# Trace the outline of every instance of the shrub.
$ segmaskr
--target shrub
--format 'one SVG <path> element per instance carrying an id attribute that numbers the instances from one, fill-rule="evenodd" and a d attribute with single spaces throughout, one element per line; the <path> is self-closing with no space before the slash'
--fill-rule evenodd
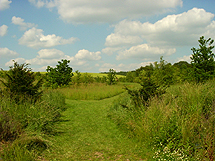
<path id="1" fill-rule="evenodd" d="M 203 36 L 198 40 L 199 44 L 199 49 L 194 48 L 190 49 L 194 52 L 193 53 L 191 57 L 191 64 L 193 65 L 195 73 L 195 78 L 197 82 L 202 82 L 211 78 L 214 77 L 215 64 L 214 60 L 215 54 L 214 56 L 213 50 L 214 46 L 212 46 L 212 45 L 214 41 L 210 38 L 207 40 L 204 39 L 204 36 Z"/>
<path id="2" fill-rule="evenodd" d="M 143 142 L 142 144 L 146 147 L 151 148 L 151 150 L 155 152 L 154 157 L 158 159 L 164 159 L 168 160 L 181 158 L 189 160 L 214 160 L 215 150 L 215 144 L 214 140 L 215 134 L 215 111 L 214 113 L 215 105 L 215 85 L 214 81 L 210 81 L 203 84 L 191 84 L 177 85 L 167 88 L 166 93 L 160 98 L 155 97 L 150 99 L 149 106 L 145 109 L 141 108 L 141 106 L 137 109 L 129 98 L 129 95 L 126 95 L 115 102 L 110 112 L 110 117 L 116 121 L 119 126 L 127 131 L 129 135 Z"/>
<path id="3" fill-rule="evenodd" d="M 71 77 L 73 76 L 72 69 L 73 68 L 69 67 L 68 63 L 70 63 L 70 61 L 65 59 L 65 60 L 58 61 L 58 65 L 54 68 L 53 68 L 49 66 L 48 66 L 46 70 L 47 72 L 46 76 L 47 84 L 45 85 L 50 86 L 53 88 L 58 88 L 56 87 L 61 86 L 68 85 L 71 81 Z"/>
<path id="4" fill-rule="evenodd" d="M 36 75 L 34 72 L 33 73 L 29 67 L 28 69 L 28 64 L 18 64 L 18 63 L 14 61 L 14 66 L 11 66 L 9 71 L 8 72 L 4 72 L 5 76 L 4 75 L 4 80 L 0 80 L 6 88 L 5 89 L 6 93 L 9 94 L 10 98 L 14 99 L 16 102 L 20 101 L 20 97 L 21 98 L 24 100 L 28 98 L 29 97 L 35 101 L 36 100 L 40 97 L 42 92 L 40 91 L 39 90 L 42 85 L 42 78 L 38 80 L 36 80 Z"/>
<path id="5" fill-rule="evenodd" d="M 116 84 L 117 79 L 116 75 L 116 71 L 112 69 L 110 69 L 108 73 L 107 80 L 107 84 L 110 85 Z"/>

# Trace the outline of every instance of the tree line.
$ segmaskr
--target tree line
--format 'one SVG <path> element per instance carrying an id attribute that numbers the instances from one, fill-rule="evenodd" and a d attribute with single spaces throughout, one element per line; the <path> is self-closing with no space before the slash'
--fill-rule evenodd
<path id="1" fill-rule="evenodd" d="M 206 40 L 203 35 L 198 41 L 199 43 L 199 48 L 192 48 L 193 53 L 190 58 L 191 58 L 191 64 L 185 61 L 181 61 L 173 64 L 169 63 L 163 59 L 163 57 L 160 58 L 160 62 L 155 62 L 151 64 L 144 67 L 141 67 L 134 71 L 126 72 L 118 72 L 123 75 L 126 73 L 126 77 L 117 78 L 116 75 L 117 74 L 115 70 L 111 69 L 107 72 L 107 76 L 99 77 L 93 77 L 87 74 L 81 74 L 78 70 L 74 72 L 77 74 L 74 76 L 72 67 L 69 66 L 70 61 L 65 59 L 65 60 L 58 61 L 58 65 L 56 67 L 52 67 L 48 66 L 46 70 L 48 72 L 44 75 L 41 75 L 39 72 L 35 73 L 27 66 L 30 64 L 21 64 L 21 65 L 14 61 L 14 66 L 11 66 L 9 72 L 3 72 L 4 78 L 0 80 L 6 88 L 7 92 L 10 93 L 11 97 L 22 93 L 32 96 L 39 97 L 40 93 L 39 91 L 40 87 L 44 84 L 48 87 L 55 88 L 69 85 L 73 80 L 76 84 L 85 83 L 91 83 L 96 82 L 107 83 L 108 85 L 112 85 L 118 82 L 134 82 L 139 83 L 145 88 L 147 88 L 143 90 L 149 90 L 148 88 L 153 86 L 154 90 L 169 86 L 173 84 L 185 82 L 198 82 L 196 83 L 204 82 L 214 77 L 215 75 L 214 71 L 215 67 L 214 56 L 213 50 L 214 46 L 212 45 L 214 41 L 210 38 Z M 153 91 L 152 93 L 158 93 Z"/>

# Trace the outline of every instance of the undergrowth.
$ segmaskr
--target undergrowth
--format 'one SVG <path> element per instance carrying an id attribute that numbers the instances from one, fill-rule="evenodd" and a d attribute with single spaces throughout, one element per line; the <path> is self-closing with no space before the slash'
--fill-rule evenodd
<path id="1" fill-rule="evenodd" d="M 215 84 L 212 80 L 204 84 L 192 84 L 186 83 L 182 85 L 175 85 L 168 88 L 165 94 L 161 97 L 155 97 L 150 99 L 146 108 L 143 104 L 137 108 L 131 98 L 129 94 L 125 94 L 121 99 L 115 101 L 110 110 L 109 115 L 119 126 L 127 132 L 129 136 L 137 139 L 143 143 L 144 148 L 146 147 L 152 150 L 151 160 L 156 160 L 214 160 L 215 152 L 215 140 L 214 142 L 215 134 Z"/>
<path id="2" fill-rule="evenodd" d="M 59 88 L 55 90 L 58 91 L 65 95 L 67 99 L 78 100 L 99 100 L 112 97 L 124 92 L 125 92 L 125 89 L 123 89 L 123 84 L 117 83 L 119 84 L 109 86 L 104 83 L 93 83 L 88 85 L 84 84 L 76 85 L 72 85 L 69 87 Z"/>
<path id="3" fill-rule="evenodd" d="M 16 102 L 1 94 L 0 103 L 0 157 L 4 160 L 14 160 L 26 161 L 38 159 L 42 152 L 51 146 L 50 136 L 57 133 L 58 131 L 55 126 L 56 122 L 60 121 L 61 113 L 66 107 L 65 101 L 65 97 L 61 93 L 57 92 L 50 91 L 44 93 L 41 99 L 34 103 L 30 100 L 21 101 L 21 103 Z"/>

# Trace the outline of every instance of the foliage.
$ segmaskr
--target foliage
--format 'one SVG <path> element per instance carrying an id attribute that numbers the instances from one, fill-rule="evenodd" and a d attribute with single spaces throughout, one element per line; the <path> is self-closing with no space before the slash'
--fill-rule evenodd
<path id="1" fill-rule="evenodd" d="M 192 84 L 186 83 L 182 85 L 176 85 L 168 87 L 165 94 L 159 99 L 155 97 L 151 99 L 147 109 L 139 107 L 138 112 L 133 112 L 137 109 L 129 97 L 129 95 L 125 95 L 114 102 L 110 111 L 110 117 L 123 129 L 129 134 L 129 136 L 139 140 L 145 146 L 154 151 L 154 159 L 178 160 L 214 160 L 215 152 L 215 144 L 214 140 L 215 134 L 214 132 L 215 128 L 215 115 L 214 111 L 215 107 L 214 99 L 215 95 L 215 85 L 214 80 L 201 84 Z M 127 105 L 126 109 L 121 105 Z"/>
<path id="2" fill-rule="evenodd" d="M 14 61 L 14 66 L 11 66 L 9 71 L 8 72 L 4 72 L 5 76 L 4 75 L 4 80 L 0 80 L 6 88 L 5 87 L 5 92 L 9 94 L 10 98 L 14 99 L 15 101 L 19 101 L 21 97 L 23 100 L 29 97 L 30 97 L 36 100 L 37 99 L 40 97 L 42 92 L 40 91 L 39 90 L 42 85 L 42 78 L 41 78 L 38 80 L 36 80 L 37 76 L 38 75 L 33 72 L 32 72 L 30 68 L 28 68 L 28 64 L 18 64 L 18 63 Z"/>
<path id="3" fill-rule="evenodd" d="M 110 85 L 116 84 L 117 79 L 116 75 L 116 71 L 113 69 L 109 69 L 108 75 L 107 78 L 107 84 Z"/>
<path id="4" fill-rule="evenodd" d="M 151 74 L 150 71 L 144 71 L 144 69 L 141 73 L 141 81 L 140 86 L 141 84 L 141 88 L 137 89 L 128 89 L 126 86 L 126 89 L 131 97 L 134 104 L 137 109 L 139 110 L 140 107 L 144 106 L 146 108 L 147 105 L 150 98 L 153 97 L 158 96 L 166 92 L 164 86 L 160 86 L 153 82 L 151 78 Z"/>
<path id="5" fill-rule="evenodd" d="M 86 85 L 82 83 L 78 86 L 72 86 L 63 88 L 59 88 L 55 90 L 58 91 L 65 95 L 67 99 L 78 100 L 101 100 L 103 99 L 112 97 L 124 92 L 125 92 L 125 89 L 123 89 L 123 84 L 118 84 L 110 86 L 108 86 L 104 83 L 94 83 Z M 129 85 L 130 88 L 133 85 Z"/>
<path id="6" fill-rule="evenodd" d="M 47 85 L 52 87 L 53 88 L 58 88 L 56 87 L 61 86 L 68 85 L 71 81 L 71 77 L 73 76 L 72 69 L 73 68 L 69 67 L 68 63 L 70 63 L 70 60 L 65 60 L 67 59 L 63 60 L 63 59 L 60 61 L 58 61 L 58 66 L 57 64 L 55 68 L 53 68 L 49 66 L 48 66 L 46 70 L 47 72 L 46 77 L 47 83 L 48 81 Z"/>
<path id="7" fill-rule="evenodd" d="M 214 59 L 215 56 L 212 50 L 213 50 L 214 46 L 212 46 L 212 45 L 214 41 L 210 38 L 206 40 L 203 35 L 198 41 L 199 43 L 199 48 L 197 49 L 193 47 L 191 50 L 193 51 L 193 53 L 191 57 L 190 57 L 192 61 L 191 62 L 192 66 L 193 65 L 195 73 L 195 77 L 197 82 L 202 82 L 211 78 L 214 77 L 215 64 Z"/>
<path id="8" fill-rule="evenodd" d="M 159 86 L 168 86 L 172 84 L 174 84 L 176 77 L 174 74 L 175 72 L 174 67 L 169 63 L 167 63 L 164 59 L 163 61 L 163 57 L 160 57 L 160 63 L 155 62 L 154 64 L 153 71 L 151 74 L 152 76 L 152 81 L 153 81 Z"/>
<path id="9" fill-rule="evenodd" d="M 60 121 L 61 113 L 66 108 L 65 102 L 65 98 L 62 94 L 55 91 L 50 91 L 48 92 L 44 92 L 43 96 L 41 97 L 41 101 L 38 101 L 32 104 L 32 101 L 26 101 L 18 104 L 10 99 L 6 97 L 1 97 L 0 100 L 0 143 L 7 143 L 1 147 L 3 147 L 3 151 L 0 150 L 0 155 L 3 160 L 34 160 L 28 158 L 34 158 L 34 155 L 37 155 L 48 148 L 48 142 L 45 138 L 49 135 L 57 134 L 58 130 L 55 126 L 55 123 Z"/>

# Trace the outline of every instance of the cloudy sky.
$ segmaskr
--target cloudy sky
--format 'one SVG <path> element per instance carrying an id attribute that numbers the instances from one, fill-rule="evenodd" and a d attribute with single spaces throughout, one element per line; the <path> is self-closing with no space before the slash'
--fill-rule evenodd
<path id="1" fill-rule="evenodd" d="M 75 70 L 82 72 L 100 72 L 107 71 L 112 68 L 118 71 L 129 71 L 159 60 L 162 55 L 167 62 L 174 63 L 183 60 L 190 62 L 191 47 L 198 47 L 198 40 L 200 36 L 215 39 L 215 0 L 0 0 L 0 68 L 6 69 L 13 64 L 12 60 L 22 63 L 29 63 L 31 68 L 35 71 L 45 71 L 48 65 L 55 66 L 59 60 L 64 59 L 70 60 L 70 66 Z"/>

